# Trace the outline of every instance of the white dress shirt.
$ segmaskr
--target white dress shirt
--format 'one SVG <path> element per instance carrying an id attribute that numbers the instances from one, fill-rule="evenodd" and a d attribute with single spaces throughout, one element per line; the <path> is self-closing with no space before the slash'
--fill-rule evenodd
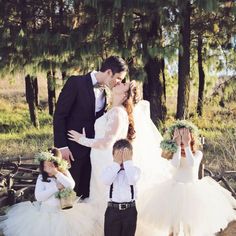
<path id="1" fill-rule="evenodd" d="M 114 162 L 109 166 L 103 170 L 102 175 L 102 180 L 105 185 L 107 185 L 107 193 L 106 191 L 108 201 L 111 201 L 120 203 L 125 202 L 129 202 L 136 199 L 137 197 L 137 189 L 135 185 L 140 177 L 141 172 L 139 168 L 133 165 L 133 161 L 129 160 L 123 163 L 124 170 L 120 170 L 121 167 L 118 163 Z M 113 185 L 112 198 L 111 200 L 109 194 L 110 192 L 110 187 L 112 183 Z M 131 185 L 133 185 L 134 189 L 134 197 L 132 200 L 131 195 Z"/>
<path id="2" fill-rule="evenodd" d="M 105 94 L 104 90 L 102 90 L 98 88 L 94 88 L 95 100 L 95 112 L 101 111 L 100 110 L 104 108 L 105 102 Z M 93 85 L 96 85 L 98 83 L 95 74 L 96 76 L 97 71 L 92 71 L 90 75 L 91 75 L 91 77 Z"/>

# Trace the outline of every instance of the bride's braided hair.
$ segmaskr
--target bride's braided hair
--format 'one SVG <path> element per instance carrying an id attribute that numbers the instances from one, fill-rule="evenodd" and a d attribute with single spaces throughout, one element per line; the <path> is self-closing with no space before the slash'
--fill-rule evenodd
<path id="1" fill-rule="evenodd" d="M 123 104 L 127 112 L 128 116 L 129 123 L 127 137 L 128 140 L 131 141 L 134 139 L 135 139 L 135 134 L 136 132 L 134 127 L 134 123 L 133 110 L 134 106 L 137 102 L 137 89 L 135 85 L 132 89 L 131 86 L 128 92 L 128 95 L 127 99 Z"/>

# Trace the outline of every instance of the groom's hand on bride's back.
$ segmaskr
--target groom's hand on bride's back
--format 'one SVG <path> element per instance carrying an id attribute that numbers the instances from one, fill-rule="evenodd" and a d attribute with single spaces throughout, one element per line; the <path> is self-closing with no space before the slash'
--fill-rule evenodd
<path id="1" fill-rule="evenodd" d="M 69 148 L 68 147 L 64 147 L 66 148 L 60 149 L 60 151 L 64 160 L 66 160 L 69 164 L 70 165 L 71 165 L 71 161 L 75 161 L 74 160 L 73 156 Z"/>

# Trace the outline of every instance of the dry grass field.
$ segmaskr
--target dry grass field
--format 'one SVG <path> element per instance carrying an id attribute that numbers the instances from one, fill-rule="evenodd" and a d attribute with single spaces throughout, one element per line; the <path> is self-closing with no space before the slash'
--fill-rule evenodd
<path id="1" fill-rule="evenodd" d="M 6 81 L 0 80 L 0 158 L 12 156 L 33 156 L 36 151 L 44 149 L 53 145 L 52 124 L 52 117 L 48 115 L 47 104 L 47 80 L 43 77 L 39 77 L 39 96 L 41 109 L 39 111 L 40 129 L 38 130 L 33 127 L 30 123 L 27 104 L 25 100 L 24 83 L 24 79 L 19 77 L 16 81 Z M 232 104 L 227 104 L 225 108 L 221 108 L 216 104 L 210 104 L 205 106 L 205 112 L 203 117 L 199 118 L 193 115 L 191 116 L 191 120 L 201 129 L 202 135 L 204 135 L 206 142 L 204 149 L 204 162 L 205 166 L 215 172 L 221 172 L 225 170 L 236 170 L 236 132 L 235 128 L 236 118 L 236 103 L 230 103 Z M 236 222 L 232 222 L 224 231 L 218 234 L 220 236 L 236 236 Z M 168 110 L 168 119 L 165 125 L 167 125 L 173 121 L 174 107 L 169 97 L 167 106 Z M 57 97 L 61 87 L 61 81 L 59 81 L 57 88 Z M 235 186 L 235 180 L 231 180 L 231 184 Z"/>

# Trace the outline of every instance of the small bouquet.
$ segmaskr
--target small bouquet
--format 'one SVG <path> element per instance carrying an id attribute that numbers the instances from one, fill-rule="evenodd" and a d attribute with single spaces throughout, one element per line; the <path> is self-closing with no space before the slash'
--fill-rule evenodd
<path id="1" fill-rule="evenodd" d="M 175 141 L 173 140 L 167 139 L 165 139 L 161 141 L 160 146 L 162 150 L 162 157 L 167 158 L 165 159 L 170 159 L 172 158 L 174 153 L 176 152 L 178 147 Z"/>
<path id="2" fill-rule="evenodd" d="M 64 188 L 62 189 L 55 194 L 55 197 L 59 199 L 60 201 L 61 207 L 63 210 L 72 208 L 76 197 L 76 194 L 73 189 L 69 188 Z"/>

